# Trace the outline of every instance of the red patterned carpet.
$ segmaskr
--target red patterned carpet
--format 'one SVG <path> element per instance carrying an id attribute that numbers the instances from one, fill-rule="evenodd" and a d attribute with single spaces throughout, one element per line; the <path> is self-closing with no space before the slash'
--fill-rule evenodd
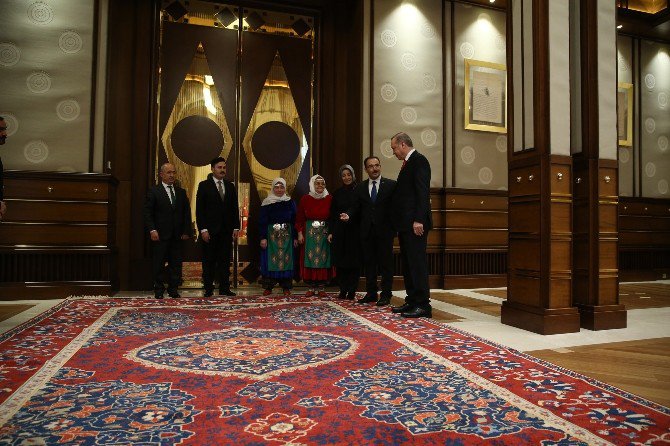
<path id="1" fill-rule="evenodd" d="M 0 445 L 49 444 L 178 444 L 293 445 L 356 444 L 373 445 L 424 444 L 561 445 L 658 444 L 670 442 L 670 410 L 607 385 L 428 320 L 405 320 L 385 310 L 332 299 L 283 298 L 270 296 L 227 299 L 72 299 L 0 337 Z"/>

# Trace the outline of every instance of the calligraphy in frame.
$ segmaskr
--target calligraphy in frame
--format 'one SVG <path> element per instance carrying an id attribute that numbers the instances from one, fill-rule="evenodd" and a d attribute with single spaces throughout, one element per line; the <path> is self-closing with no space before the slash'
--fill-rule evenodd
<path id="1" fill-rule="evenodd" d="M 469 59 L 465 59 L 465 105 L 464 109 L 465 123 L 465 129 L 502 133 L 507 133 L 507 111 L 506 102 L 507 90 L 506 69 L 505 65 Z"/>
<path id="2" fill-rule="evenodd" d="M 618 144 L 621 146 L 632 146 L 633 136 L 633 84 L 619 81 L 617 91 L 617 117 L 618 139 Z"/>

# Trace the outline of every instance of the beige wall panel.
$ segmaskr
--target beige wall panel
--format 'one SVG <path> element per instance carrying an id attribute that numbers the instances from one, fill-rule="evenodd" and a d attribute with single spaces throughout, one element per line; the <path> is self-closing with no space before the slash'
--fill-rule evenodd
<path id="1" fill-rule="evenodd" d="M 640 136 L 641 181 L 642 185 L 641 196 L 646 197 L 669 198 L 670 168 L 670 74 L 670 45 L 646 41 L 642 41 L 640 59 L 641 76 L 640 89 L 642 127 Z"/>
<path id="2" fill-rule="evenodd" d="M 412 138 L 415 148 L 426 156 L 430 162 L 432 171 L 431 187 L 443 187 L 443 118 L 442 33 L 443 2 L 424 0 L 403 1 L 375 0 L 373 6 L 373 58 L 372 62 L 373 78 L 372 87 L 373 91 L 372 110 L 373 114 L 372 139 L 372 152 L 383 160 L 385 176 L 396 178 L 402 162 L 395 160 L 390 147 L 390 138 L 399 131 L 404 131 Z"/>
<path id="3" fill-rule="evenodd" d="M 507 135 L 503 133 L 465 129 L 465 60 L 494 63 L 506 66 L 506 32 L 505 13 L 461 3 L 454 3 L 454 31 L 455 75 L 456 89 L 454 93 L 455 127 L 455 166 L 454 187 L 499 190 L 507 190 Z"/>
<path id="4" fill-rule="evenodd" d="M 33 170 L 88 171 L 90 152 L 90 125 L 93 57 L 94 1 L 63 2 L 43 1 L 3 0 L 0 15 L 0 65 L 3 82 L 0 115 L 5 116 L 8 126 L 9 138 L 2 152 L 5 168 Z"/>

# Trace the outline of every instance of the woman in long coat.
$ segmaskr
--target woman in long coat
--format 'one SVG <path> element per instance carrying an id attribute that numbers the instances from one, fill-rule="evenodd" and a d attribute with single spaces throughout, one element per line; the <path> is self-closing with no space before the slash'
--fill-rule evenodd
<path id="1" fill-rule="evenodd" d="M 343 185 L 333 193 L 330 213 L 331 217 L 329 226 L 330 232 L 332 262 L 335 267 L 340 289 L 339 297 L 354 300 L 360 274 L 360 243 L 358 225 L 357 221 L 342 222 L 339 218 L 340 214 L 346 212 L 353 207 L 356 197 L 354 190 L 357 184 L 354 169 L 346 164 L 340 167 L 339 172 Z"/>
<path id="2" fill-rule="evenodd" d="M 260 243 L 261 251 L 260 262 L 262 278 L 261 283 L 264 288 L 263 296 L 271 294 L 273 288 L 277 283 L 282 287 L 284 295 L 290 295 L 294 273 L 294 249 L 297 245 L 297 238 L 295 228 L 296 206 L 294 201 L 286 194 L 286 181 L 282 178 L 277 178 L 272 181 L 273 186 L 269 194 L 263 201 L 261 205 L 259 223 Z"/>
<path id="3" fill-rule="evenodd" d="M 310 180 L 309 186 L 310 190 L 309 194 L 302 197 L 299 204 L 295 227 L 298 234 L 298 243 L 302 245 L 300 252 L 300 259 L 301 277 L 309 288 L 305 296 L 313 296 L 316 292 L 321 297 L 326 296 L 325 286 L 334 276 L 334 270 L 331 263 L 330 246 L 328 239 L 328 222 L 330 215 L 330 207 L 332 198 L 326 189 L 325 179 L 319 175 L 314 175 Z"/>

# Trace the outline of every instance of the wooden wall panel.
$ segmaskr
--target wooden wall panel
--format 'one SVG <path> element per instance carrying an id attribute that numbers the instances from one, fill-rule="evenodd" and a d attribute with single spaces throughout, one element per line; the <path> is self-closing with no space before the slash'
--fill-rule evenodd
<path id="1" fill-rule="evenodd" d="M 5 176 L 5 195 L 8 211 L 0 225 L 0 299 L 48 298 L 62 298 L 72 294 L 106 294 L 112 292 L 115 285 L 116 253 L 114 233 L 116 197 L 116 181 L 108 175 L 98 174 L 71 174 L 47 172 L 6 171 Z"/>
<path id="2" fill-rule="evenodd" d="M 619 240 L 618 259 L 620 280 L 624 281 L 670 279 L 670 200 L 664 199 L 620 197 L 619 202 Z"/>

